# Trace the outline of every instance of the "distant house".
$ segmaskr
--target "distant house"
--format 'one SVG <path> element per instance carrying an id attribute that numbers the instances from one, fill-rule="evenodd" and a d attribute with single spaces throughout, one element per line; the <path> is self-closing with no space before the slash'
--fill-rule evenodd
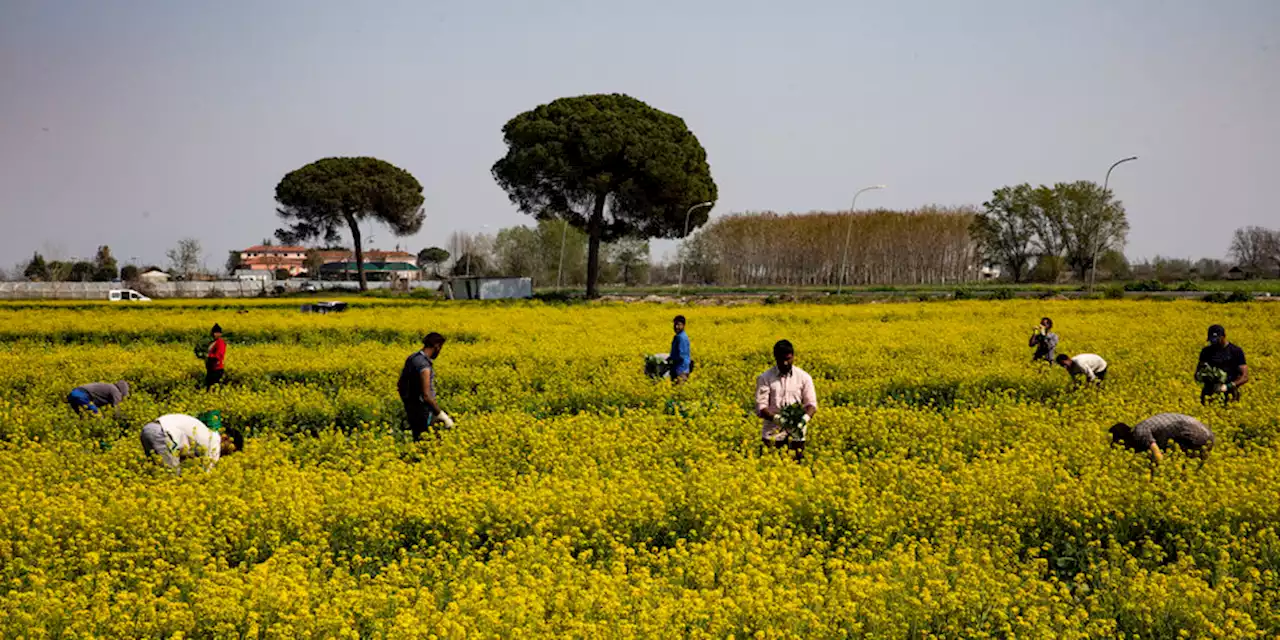
<path id="1" fill-rule="evenodd" d="M 366 264 L 373 263 L 405 263 L 417 268 L 417 255 L 403 251 L 388 251 L 372 249 L 363 252 L 363 259 Z M 356 258 L 353 251 L 346 250 L 325 250 L 316 252 L 323 265 L 349 262 L 354 263 Z"/>
<path id="2" fill-rule="evenodd" d="M 979 273 L 981 279 L 988 280 L 995 280 L 1000 278 L 1002 273 L 1000 266 L 988 266 L 983 266 Z"/>
<path id="3" fill-rule="evenodd" d="M 1242 280 L 1248 278 L 1250 274 L 1249 270 L 1244 269 L 1237 265 L 1227 270 L 1226 275 L 1226 280 Z"/>
<path id="4" fill-rule="evenodd" d="M 154 284 L 169 282 L 171 278 L 169 274 L 158 269 L 150 269 L 138 275 L 138 279 L 143 282 Z"/>
<path id="5" fill-rule="evenodd" d="M 266 271 L 274 273 L 281 269 L 286 269 L 291 276 L 296 276 L 306 272 L 307 248 L 302 246 L 287 246 L 255 245 L 239 252 L 240 266 L 237 270 Z"/>

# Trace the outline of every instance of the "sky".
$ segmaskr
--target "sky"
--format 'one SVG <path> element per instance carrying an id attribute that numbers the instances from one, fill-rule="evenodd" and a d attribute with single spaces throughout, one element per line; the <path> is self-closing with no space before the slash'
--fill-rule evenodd
<path id="1" fill-rule="evenodd" d="M 505 151 L 500 128 L 513 116 L 562 96 L 623 92 L 683 118 L 704 146 L 721 196 L 712 216 L 745 211 L 845 210 L 860 187 L 884 182 L 889 188 L 863 194 L 858 209 L 980 204 L 1000 185 L 1103 179 L 1109 164 L 1126 156 L 1140 157 L 1114 170 L 1110 185 L 1130 215 L 1129 257 L 1225 257 L 1233 229 L 1247 225 L 1280 226 L 1280 208 L 1271 191 L 1280 175 L 1280 3 L 1275 0 L 1018 0 L 920 1 L 592 0 L 346 1 L 2 0 L 0 9 L 0 269 L 42 252 L 49 258 L 89 257 L 103 243 L 123 262 L 164 264 L 164 252 L 186 236 L 200 239 L 208 267 L 221 268 L 228 250 L 253 245 L 277 229 L 273 188 L 286 173 L 325 156 L 372 155 L 410 171 L 424 185 L 426 220 L 421 233 L 400 239 L 380 227 L 364 231 L 379 248 L 443 246 L 453 231 L 481 232 L 529 222 L 491 178 L 490 167 Z M 672 250 L 670 241 L 654 245 L 657 258 Z"/>

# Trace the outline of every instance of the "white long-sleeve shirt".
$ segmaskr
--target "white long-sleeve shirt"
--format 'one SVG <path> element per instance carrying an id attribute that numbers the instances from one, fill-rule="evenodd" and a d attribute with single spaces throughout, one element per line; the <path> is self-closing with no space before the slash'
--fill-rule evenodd
<path id="1" fill-rule="evenodd" d="M 211 430 L 201 421 L 191 416 L 183 414 L 167 414 L 154 421 L 159 423 L 168 441 L 168 451 L 162 454 L 165 464 L 173 469 L 179 467 L 181 453 L 185 451 L 205 458 L 205 470 L 210 469 L 219 460 L 221 451 L 221 435 Z"/>
<path id="2" fill-rule="evenodd" d="M 1096 374 L 1106 370 L 1107 366 L 1107 362 L 1101 357 L 1095 354 L 1089 354 L 1079 354 L 1071 358 L 1072 364 L 1069 370 L 1073 377 L 1082 374 L 1090 381 L 1096 380 Z"/>

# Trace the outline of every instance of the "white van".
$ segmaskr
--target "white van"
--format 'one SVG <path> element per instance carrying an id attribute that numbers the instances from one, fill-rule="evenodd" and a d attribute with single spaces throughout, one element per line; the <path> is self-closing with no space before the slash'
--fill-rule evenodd
<path id="1" fill-rule="evenodd" d="M 136 291 L 129 289 L 121 290 L 109 290 L 109 301 L 151 301 L 150 298 Z"/>

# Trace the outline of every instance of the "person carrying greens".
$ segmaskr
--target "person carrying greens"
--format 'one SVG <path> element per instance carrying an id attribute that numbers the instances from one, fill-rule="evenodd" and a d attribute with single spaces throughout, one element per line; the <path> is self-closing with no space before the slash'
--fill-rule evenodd
<path id="1" fill-rule="evenodd" d="M 1202 405 L 1214 397 L 1220 395 L 1225 403 L 1240 400 L 1240 388 L 1249 381 L 1249 370 L 1243 350 L 1238 346 L 1227 341 L 1225 328 L 1216 324 L 1209 327 L 1207 339 L 1210 344 L 1201 349 L 1195 375 L 1195 379 L 1203 385 L 1200 397 Z"/>

